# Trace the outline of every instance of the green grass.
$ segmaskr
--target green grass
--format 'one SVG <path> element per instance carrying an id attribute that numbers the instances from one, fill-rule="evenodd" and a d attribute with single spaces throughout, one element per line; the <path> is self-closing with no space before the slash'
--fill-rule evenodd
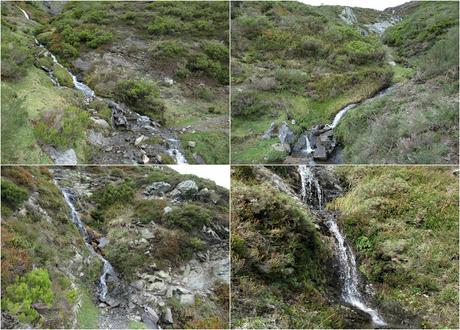
<path id="1" fill-rule="evenodd" d="M 455 168 L 443 167 L 362 167 L 356 168 L 344 167 L 335 169 L 349 186 L 349 191 L 343 196 L 333 201 L 328 207 L 341 213 L 339 220 L 345 229 L 347 236 L 355 246 L 361 263 L 360 269 L 374 285 L 382 306 L 395 301 L 401 304 L 403 308 L 421 317 L 421 327 L 426 328 L 458 328 L 458 261 L 455 257 L 458 251 L 458 179 L 452 172 Z"/>
<path id="2" fill-rule="evenodd" d="M 187 133 L 181 135 L 181 140 L 187 160 L 193 161 L 193 154 L 196 153 L 202 157 L 206 164 L 226 164 L 229 162 L 228 149 L 229 151 L 228 136 L 225 132 L 217 131 L 201 131 L 203 132 Z M 196 142 L 196 146 L 192 148 L 187 144 L 190 141 Z"/>
<path id="3" fill-rule="evenodd" d="M 99 315 L 99 310 L 94 304 L 87 292 L 81 292 L 82 301 L 81 306 L 78 312 L 77 317 L 77 323 L 79 328 L 84 329 L 94 329 L 99 327 L 98 321 Z"/>

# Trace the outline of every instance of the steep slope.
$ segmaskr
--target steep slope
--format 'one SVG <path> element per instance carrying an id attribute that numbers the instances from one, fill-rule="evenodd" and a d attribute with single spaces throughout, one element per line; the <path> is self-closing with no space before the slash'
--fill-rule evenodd
<path id="1" fill-rule="evenodd" d="M 15 325 L 38 327 L 117 328 L 147 327 L 178 328 L 218 328 L 226 326 L 228 315 L 228 284 L 229 280 L 228 237 L 228 192 L 209 181 L 188 175 L 181 175 L 169 168 L 110 168 L 88 167 L 64 168 L 6 167 L 2 174 L 2 271 L 3 327 Z M 24 297 L 23 282 L 31 289 L 37 290 L 38 295 Z M 37 282 L 31 279 L 38 274 L 44 278 Z"/>
<path id="2" fill-rule="evenodd" d="M 343 162 L 363 163 L 458 163 L 458 38 L 458 2 L 419 2 L 393 9 L 406 15 L 401 21 L 386 31 L 382 40 L 393 49 L 396 66 L 396 74 L 406 76 L 393 90 L 377 100 L 356 108 L 348 113 L 337 129 L 339 142 L 344 146 Z"/>
<path id="3" fill-rule="evenodd" d="M 66 120 L 75 124 L 81 144 L 71 139 L 45 139 L 40 132 L 28 133 L 25 143 L 37 148 L 38 143 L 49 155 L 48 146 L 61 152 L 88 143 L 86 150 L 75 150 L 79 162 L 90 163 L 167 163 L 184 162 L 181 152 L 189 163 L 224 163 L 228 161 L 227 87 L 228 81 L 228 5 L 224 2 L 213 3 L 81 2 L 70 2 L 48 8 L 46 2 L 20 3 L 2 3 L 2 27 L 15 36 L 4 42 L 5 49 L 19 40 L 28 47 L 13 50 L 18 56 L 2 55 L 2 77 L 10 81 L 9 86 L 20 90 L 29 121 L 14 124 L 22 130 L 56 130 L 61 133 Z M 65 103 L 53 109 L 36 102 L 34 97 L 38 78 L 41 88 L 39 95 L 53 102 L 67 87 L 74 88 L 75 80 L 86 85 L 92 96 L 73 101 L 77 115 L 91 117 L 78 121 L 72 118 L 61 118 L 60 112 L 69 113 Z M 5 159 L 25 159 L 22 163 L 39 163 L 33 160 L 29 161 L 23 147 L 18 156 L 7 148 L 4 153 Z M 13 93 L 3 101 L 5 117 L 10 117 L 8 104 L 16 102 Z M 41 70 L 47 72 L 61 88 L 54 88 Z M 34 35 L 44 47 L 34 47 Z M 75 74 L 74 79 L 64 68 Z M 45 52 L 45 46 L 55 57 Z M 5 141 L 9 142 L 9 136 L 5 135 Z"/>
<path id="4" fill-rule="evenodd" d="M 458 328 L 458 179 L 452 167 L 305 167 L 300 167 L 235 167 L 233 172 L 232 201 L 232 320 L 234 327 L 253 328 Z"/>

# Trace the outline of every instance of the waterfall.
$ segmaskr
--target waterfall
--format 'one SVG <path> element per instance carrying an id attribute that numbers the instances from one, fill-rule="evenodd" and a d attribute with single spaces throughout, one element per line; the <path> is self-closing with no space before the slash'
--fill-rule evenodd
<path id="1" fill-rule="evenodd" d="M 169 155 L 175 159 L 177 165 L 178 164 L 187 164 L 187 161 L 185 157 L 179 150 L 179 141 L 176 139 L 168 139 L 168 140 L 172 146 L 168 151 Z"/>
<path id="2" fill-rule="evenodd" d="M 313 193 L 316 192 L 316 196 L 318 203 L 319 209 L 322 209 L 322 192 L 321 187 L 319 183 L 311 169 L 311 168 L 306 165 L 299 165 L 298 169 L 301 179 L 301 197 L 304 202 L 313 197 Z"/>
<path id="3" fill-rule="evenodd" d="M 335 237 L 337 254 L 339 263 L 342 286 L 342 299 L 347 303 L 370 315 L 374 324 L 378 326 L 385 326 L 386 324 L 377 311 L 366 305 L 363 297 L 359 290 L 359 275 L 355 257 L 352 250 L 346 243 L 345 239 L 338 226 L 333 215 L 328 214 L 326 224 L 331 234 Z M 322 190 L 319 182 L 311 168 L 305 165 L 299 165 L 298 169 L 301 179 L 301 193 L 302 201 L 312 203 L 313 194 L 316 193 L 319 209 L 322 210 Z"/>
<path id="4" fill-rule="evenodd" d="M 303 150 L 306 154 L 310 154 L 314 152 L 314 148 L 313 150 L 311 147 L 310 141 L 307 134 L 304 135 L 305 141 L 305 148 Z"/>
<path id="5" fill-rule="evenodd" d="M 341 274 L 342 286 L 342 297 L 344 301 L 364 312 L 371 316 L 373 323 L 378 326 L 382 326 L 386 325 L 385 321 L 380 316 L 377 311 L 366 305 L 362 296 L 359 290 L 359 279 L 355 256 L 352 251 L 347 245 L 344 237 L 340 231 L 337 224 L 334 220 L 328 220 L 326 223 L 330 231 L 335 236 Z"/>
<path id="6" fill-rule="evenodd" d="M 46 51 L 45 55 L 51 57 L 54 63 L 63 68 L 67 71 L 72 78 L 73 83 L 75 88 L 83 93 L 85 97 L 85 101 L 89 103 L 89 102 L 93 100 L 95 96 L 95 92 L 88 86 L 83 83 L 78 81 L 75 75 L 59 63 L 54 55 L 45 48 L 43 44 L 39 43 L 39 41 L 35 38 L 34 40 L 38 46 L 45 49 Z M 27 20 L 30 20 L 30 18 L 26 11 L 21 8 L 19 8 L 22 12 Z M 55 79 L 52 79 L 54 84 L 56 84 L 54 80 Z"/>
<path id="7" fill-rule="evenodd" d="M 350 104 L 340 110 L 336 115 L 332 123 L 333 124 L 327 125 L 333 129 L 336 128 L 336 127 L 344 115 L 350 110 L 356 107 L 356 104 Z"/>
<path id="8" fill-rule="evenodd" d="M 66 190 L 65 188 L 61 188 L 56 180 L 53 180 L 55 184 L 62 193 L 65 200 L 71 211 L 70 214 L 71 220 L 76 226 L 83 237 L 85 241 L 86 245 L 88 249 L 91 254 L 99 259 L 103 264 L 103 269 L 101 275 L 99 279 L 99 292 L 98 296 L 101 301 L 105 301 L 107 297 L 108 292 L 107 279 L 109 275 L 118 278 L 112 266 L 109 261 L 104 258 L 103 256 L 96 252 L 91 244 L 91 239 L 87 231 L 83 222 L 78 214 L 72 201 L 72 197 L 70 191 Z"/>

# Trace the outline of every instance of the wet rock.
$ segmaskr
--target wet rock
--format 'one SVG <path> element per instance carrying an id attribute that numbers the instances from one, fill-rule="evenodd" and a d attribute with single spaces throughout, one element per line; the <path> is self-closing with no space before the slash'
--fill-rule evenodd
<path id="1" fill-rule="evenodd" d="M 174 197 L 185 196 L 189 196 L 196 193 L 198 191 L 198 187 L 194 180 L 187 180 L 178 184 L 175 188 L 171 193 L 171 196 Z"/>
<path id="2" fill-rule="evenodd" d="M 264 139 L 269 139 L 271 138 L 276 127 L 275 121 L 274 123 L 273 121 L 270 125 L 270 126 L 264 133 L 261 138 Z"/>
<path id="3" fill-rule="evenodd" d="M 146 187 L 145 192 L 144 190 L 144 195 L 149 196 L 161 196 L 172 189 L 172 187 L 169 183 L 160 181 L 161 182 L 155 182 Z"/>
<path id="4" fill-rule="evenodd" d="M 294 142 L 295 138 L 295 136 L 293 132 L 289 127 L 286 122 L 283 122 L 280 126 L 278 130 L 278 137 L 280 141 L 281 144 L 290 144 Z"/>
<path id="5" fill-rule="evenodd" d="M 317 146 L 314 152 L 313 157 L 314 159 L 321 160 L 327 160 L 328 156 L 327 155 L 326 148 L 322 145 L 317 145 Z"/>
<path id="6" fill-rule="evenodd" d="M 106 299 L 104 301 L 106 304 L 112 308 L 116 307 L 120 305 L 120 301 L 116 299 L 109 296 L 110 297 L 106 297 Z"/>
<path id="7" fill-rule="evenodd" d="M 103 129 L 109 129 L 110 127 L 110 125 L 104 119 L 100 119 L 92 117 L 90 118 L 94 125 Z"/>
<path id="8" fill-rule="evenodd" d="M 185 295 L 181 295 L 180 299 L 180 303 L 183 305 L 193 305 L 195 302 L 195 296 L 192 294 L 183 294 Z"/>
<path id="9" fill-rule="evenodd" d="M 171 309 L 169 307 L 167 308 L 166 308 L 164 313 L 163 316 L 163 320 L 164 322 L 169 324 L 173 324 L 173 320 L 172 313 Z"/>
<path id="10" fill-rule="evenodd" d="M 301 135 L 297 140 L 292 148 L 293 152 L 299 152 L 306 147 L 306 137 L 305 135 Z"/>

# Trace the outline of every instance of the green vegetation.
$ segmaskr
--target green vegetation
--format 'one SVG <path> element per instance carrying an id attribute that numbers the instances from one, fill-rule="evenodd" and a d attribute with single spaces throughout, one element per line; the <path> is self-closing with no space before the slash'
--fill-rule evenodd
<path id="1" fill-rule="evenodd" d="M 184 230 L 191 231 L 192 229 L 199 230 L 210 221 L 212 216 L 209 211 L 205 208 L 201 206 L 188 203 L 178 208 L 174 209 L 166 215 L 166 224 L 169 226 L 177 226 L 184 229 Z"/>
<path id="2" fill-rule="evenodd" d="M 446 167 L 364 167 L 354 168 L 347 167 L 335 169 L 349 187 L 349 191 L 342 197 L 335 200 L 328 208 L 340 211 L 340 219 L 347 236 L 355 246 L 361 264 L 360 269 L 374 285 L 384 313 L 386 308 L 392 309 L 391 304 L 397 302 L 403 309 L 420 317 L 422 328 L 458 328 L 458 261 L 456 257 L 458 250 L 458 179 L 452 174 L 453 169 Z"/>
<path id="3" fill-rule="evenodd" d="M 458 2 L 424 2 L 416 5 L 412 13 L 386 32 L 384 41 L 395 47 L 400 59 L 407 67 L 397 65 L 395 80 L 403 83 L 386 95 L 350 111 L 337 128 L 337 135 L 344 148 L 344 162 L 353 163 L 399 163 L 422 164 L 456 163 L 458 159 L 458 39 Z"/>
<path id="4" fill-rule="evenodd" d="M 66 69 L 56 64 L 55 64 L 53 68 L 53 73 L 60 85 L 65 86 L 71 88 L 74 86 L 73 81 L 71 76 L 67 71 Z"/>
<path id="5" fill-rule="evenodd" d="M 28 198 L 28 194 L 27 190 L 19 187 L 11 181 L 7 179 L 1 179 L 1 199 L 5 213 L 10 213 L 14 210 L 16 210 L 18 206 Z"/>
<path id="6" fill-rule="evenodd" d="M 258 168 L 236 167 L 232 179 L 232 237 L 231 241 L 232 255 L 232 327 L 265 328 L 277 327 L 288 328 L 314 328 L 323 327 L 328 328 L 343 327 L 343 312 L 339 312 L 339 307 L 327 300 L 326 296 L 333 282 L 329 268 L 332 261 L 332 247 L 315 227 L 314 216 L 307 208 L 303 208 L 291 197 L 277 190 L 268 182 L 256 180 Z"/>
<path id="7" fill-rule="evenodd" d="M 295 131 L 309 129 L 315 125 L 329 123 L 341 107 L 364 99 L 391 83 L 393 71 L 385 62 L 385 48 L 375 35 L 364 36 L 354 27 L 349 26 L 336 17 L 340 14 L 331 7 L 314 7 L 295 2 L 233 2 L 232 19 L 232 42 L 233 68 L 232 77 L 235 90 L 232 94 L 232 115 L 233 119 L 232 136 L 232 160 L 237 163 L 268 162 L 278 163 L 283 161 L 286 155 L 279 154 L 269 143 L 257 141 L 266 129 L 270 126 L 270 122 L 295 121 L 292 127 Z M 267 123 L 264 127 L 261 122 Z"/>
<path id="8" fill-rule="evenodd" d="M 19 322 L 36 323 L 40 317 L 39 313 L 32 307 L 32 304 L 39 303 L 47 304 L 50 308 L 54 298 L 51 286 L 51 281 L 48 273 L 46 269 L 36 268 L 22 277 L 20 277 L 11 285 L 6 288 L 6 295 L 2 299 L 3 307 L 12 314 L 18 316 Z"/>
<path id="9" fill-rule="evenodd" d="M 98 318 L 100 313 L 98 308 L 94 304 L 91 299 L 91 298 L 87 292 L 82 292 L 82 301 L 81 306 L 77 315 L 77 323 L 79 328 L 84 329 L 93 329 L 98 328 Z"/>

